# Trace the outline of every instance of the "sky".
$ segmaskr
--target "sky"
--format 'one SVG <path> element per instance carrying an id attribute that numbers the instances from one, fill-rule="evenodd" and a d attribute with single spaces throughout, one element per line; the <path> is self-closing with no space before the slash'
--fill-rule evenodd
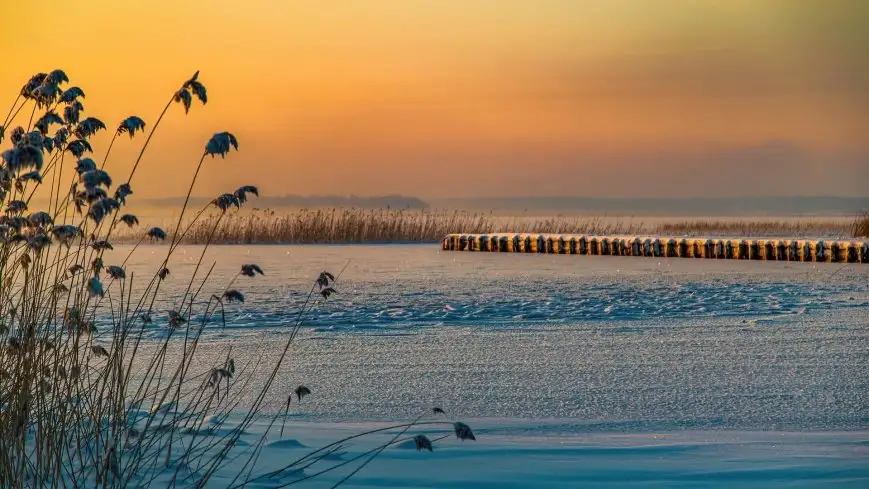
<path id="1" fill-rule="evenodd" d="M 805 195 L 868 196 L 869 187 L 869 2 L 858 0 L 352 0 L 229 0 L 69 1 L 44 0 L 38 3 L 1 2 L 0 41 L 4 61 L 0 76 L 0 112 L 4 113 L 31 74 L 61 68 L 86 92 L 85 111 L 114 127 L 127 115 L 139 115 L 151 126 L 177 87 L 197 69 L 210 94 L 207 106 L 195 105 L 187 116 L 179 105 L 172 107 L 154 137 L 135 180 L 136 195 L 155 198 L 183 195 L 207 140 L 216 131 L 230 131 L 239 138 L 241 152 L 207 162 L 193 194 L 207 196 L 252 183 L 268 195 L 399 194 L 431 198 L 483 196 L 607 196 L 611 197 Z M 106 167 L 126 175 L 145 138 L 117 140 Z M 97 160 L 104 157 L 110 133 L 93 138 Z M 26 109 L 15 122 L 27 123 Z"/>

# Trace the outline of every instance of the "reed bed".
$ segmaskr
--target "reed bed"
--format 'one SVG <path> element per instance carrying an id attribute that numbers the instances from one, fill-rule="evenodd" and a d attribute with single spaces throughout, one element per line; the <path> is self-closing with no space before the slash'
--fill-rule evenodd
<path id="1" fill-rule="evenodd" d="M 429 242 L 438 241 L 449 232 L 493 232 L 504 227 L 517 229 L 531 227 L 541 232 L 568 233 L 588 232 L 592 230 L 623 231 L 628 232 L 634 228 L 607 224 L 579 218 L 548 218 L 527 220 L 520 218 L 505 219 L 482 213 L 377 209 L 319 209 L 280 214 L 272 210 L 263 210 L 237 214 L 223 220 L 217 228 L 213 238 L 215 243 L 355 243 L 378 242 Z M 199 243 L 207 237 L 214 218 L 207 218 L 191 228 L 186 243 Z"/>
<path id="2" fill-rule="evenodd" d="M 533 233 L 616 235 L 650 234 L 685 236 L 734 236 L 757 237 L 781 236 L 796 237 L 844 237 L 857 232 L 856 224 L 842 220 L 797 218 L 788 220 L 756 219 L 657 221 L 644 222 L 637 218 L 565 216 L 498 216 L 488 213 L 462 211 L 332 208 L 278 212 L 270 209 L 237 210 L 225 215 L 208 215 L 193 224 L 182 242 L 190 244 L 201 244 L 210 239 L 212 243 L 231 244 L 280 244 L 419 242 L 437 242 L 450 233 L 528 232 Z M 134 240 L 135 236 L 123 236 L 126 241 Z"/>
<path id="3" fill-rule="evenodd" d="M 852 225 L 851 231 L 853 236 L 859 238 L 869 238 L 869 211 L 865 211 L 860 213 L 856 216 Z"/>
<path id="4" fill-rule="evenodd" d="M 89 139 L 108 128 L 99 118 L 84 115 L 84 90 L 72 85 L 62 69 L 34 75 L 24 85 L 0 126 L 0 143 L 6 143 L 0 164 L 0 417 L 0 488 L 49 488 L 206 487 L 218 470 L 229 471 L 233 489 L 257 482 L 296 484 L 340 468 L 352 469 L 335 487 L 346 481 L 387 447 L 410 440 L 420 450 L 429 450 L 448 434 L 462 440 L 475 439 L 468 425 L 447 419 L 442 410 L 428 410 L 415 420 L 360 433 L 312 451 L 267 473 L 258 473 L 256 463 L 268 438 L 283 435 L 281 427 L 293 399 L 315 394 L 306 386 L 276 385 L 278 374 L 291 368 L 288 353 L 308 310 L 336 293 L 337 278 L 326 271 L 313 278 L 305 304 L 285 332 L 284 349 L 242 358 L 234 356 L 231 342 L 199 347 L 204 332 L 225 326 L 225 317 L 244 307 L 244 285 L 264 272 L 255 264 L 238 264 L 240 272 L 227 283 L 215 284 L 203 256 L 226 218 L 237 219 L 230 209 L 242 209 L 259 194 L 255 185 L 244 185 L 223 194 L 188 217 L 189 198 L 199 177 L 239 149 L 239 142 L 231 132 L 218 132 L 205 143 L 200 159 L 189 168 L 173 170 L 192 174 L 185 201 L 168 232 L 157 226 L 140 224 L 137 216 L 127 213 L 127 201 L 133 199 L 133 180 L 158 126 L 170 109 L 180 105 L 187 114 L 197 100 L 203 106 L 209 98 L 198 72 L 180 85 L 151 125 L 134 114 L 114 126 L 111 142 L 97 157 Z M 190 275 L 179 277 L 187 291 L 170 295 L 162 285 L 169 275 L 173 254 L 192 232 L 204 246 Z M 163 264 L 144 277 L 134 277 L 124 266 L 143 242 L 167 242 Z M 119 184 L 103 169 L 115 144 L 135 144 L 147 133 L 136 160 L 129 162 L 127 176 Z M 121 262 L 107 264 L 103 259 L 122 229 L 137 243 Z M 329 456 L 362 437 L 376 439 L 375 448 L 345 461 Z M 267 395 L 287 400 L 285 411 L 269 414 L 262 411 Z M 37 190 L 49 195 L 45 209 L 28 209 Z M 283 477 L 307 469 L 305 478 L 284 482 Z M 248 430 L 255 421 L 265 425 L 260 435 Z M 421 424 L 432 437 L 409 433 Z M 242 408 L 241 399 L 253 399 Z M 431 434 L 442 427 L 445 434 Z"/>
<path id="5" fill-rule="evenodd" d="M 851 226 L 846 219 L 837 220 L 817 219 L 805 219 L 777 220 L 737 220 L 692 220 L 679 222 L 661 223 L 655 227 L 655 232 L 662 235 L 715 236 L 768 237 L 847 237 L 851 235 Z"/>

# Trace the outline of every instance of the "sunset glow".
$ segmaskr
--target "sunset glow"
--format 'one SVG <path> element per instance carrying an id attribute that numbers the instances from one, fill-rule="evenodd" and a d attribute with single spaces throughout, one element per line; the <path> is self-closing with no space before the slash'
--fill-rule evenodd
<path id="1" fill-rule="evenodd" d="M 0 11 L 6 58 L 0 79 L 3 113 L 30 74 L 62 67 L 86 93 L 85 109 L 111 127 L 131 113 L 153 122 L 178 84 L 199 68 L 214 100 L 204 107 L 194 107 L 187 117 L 175 106 L 146 154 L 137 187 L 152 197 L 182 195 L 204 143 L 214 131 L 233 130 L 244 148 L 231 162 L 213 161 L 194 192 L 204 196 L 242 181 L 259 185 L 265 194 L 406 194 L 428 198 L 479 195 L 761 195 L 866 195 L 869 178 L 869 65 L 864 48 L 869 45 L 869 3 L 860 1 L 749 0 L 487 1 L 233 1 L 63 2 L 47 0 L 36 10 L 22 2 L 5 2 Z M 119 140 L 107 166 L 128 169 L 142 141 Z M 103 155 L 109 135 L 101 134 L 93 145 Z M 27 123 L 29 111 L 15 122 Z M 178 167 L 182 175 L 167 178 Z"/>

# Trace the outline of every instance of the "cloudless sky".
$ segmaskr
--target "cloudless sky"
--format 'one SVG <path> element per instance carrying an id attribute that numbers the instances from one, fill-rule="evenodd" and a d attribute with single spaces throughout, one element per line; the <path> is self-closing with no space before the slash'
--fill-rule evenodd
<path id="1" fill-rule="evenodd" d="M 173 106 L 147 154 L 135 187 L 137 196 L 156 197 L 182 195 L 206 140 L 215 131 L 229 130 L 239 137 L 242 152 L 208 163 L 195 195 L 208 195 L 250 182 L 269 194 L 407 194 L 426 198 L 511 195 L 654 196 L 750 195 L 869 195 L 869 2 L 861 0 L 309 0 L 155 0 L 132 2 L 109 0 L 43 2 L 1 2 L 0 13 L 3 65 L 0 71 L 0 109 L 5 114 L 22 84 L 34 73 L 61 67 L 86 93 L 85 108 L 111 127 L 133 113 L 152 123 L 174 90 L 198 68 L 211 100 L 205 107 L 195 105 L 187 117 L 180 106 Z M 107 167 L 125 174 L 144 138 L 118 141 Z M 95 137 L 97 157 L 104 154 L 109 135 Z"/>

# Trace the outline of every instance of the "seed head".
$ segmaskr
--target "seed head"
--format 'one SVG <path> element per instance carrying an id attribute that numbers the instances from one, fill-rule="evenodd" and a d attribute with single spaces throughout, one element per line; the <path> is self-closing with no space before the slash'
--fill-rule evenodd
<path id="1" fill-rule="evenodd" d="M 76 200 L 92 204 L 100 200 L 108 198 L 107 192 L 101 187 L 89 187 L 84 190 L 76 194 L 75 197 Z"/>
<path id="2" fill-rule="evenodd" d="M 80 119 L 80 115 L 82 110 L 84 110 L 83 104 L 77 100 L 64 107 L 63 114 L 63 118 L 66 124 L 72 125 L 78 123 Z"/>
<path id="3" fill-rule="evenodd" d="M 50 245 L 51 239 L 47 235 L 43 233 L 38 233 L 28 240 L 28 246 L 35 252 L 40 252 L 46 247 Z"/>
<path id="4" fill-rule="evenodd" d="M 45 227 L 49 226 L 53 224 L 53 219 L 47 212 L 41 211 L 37 211 L 29 216 L 28 220 L 32 226 L 37 227 Z"/>
<path id="5" fill-rule="evenodd" d="M 233 373 L 226 369 L 222 368 L 213 368 L 211 374 L 212 380 L 216 383 L 223 379 L 233 378 Z"/>
<path id="6" fill-rule="evenodd" d="M 129 183 L 126 183 L 119 185 L 115 192 L 115 199 L 119 201 L 122 204 L 126 204 L 126 197 L 133 194 Z"/>
<path id="7" fill-rule="evenodd" d="M 54 146 L 59 148 L 64 146 L 67 142 L 68 138 L 70 134 L 68 127 L 62 127 L 57 130 L 53 138 Z"/>
<path id="8" fill-rule="evenodd" d="M 115 199 L 107 198 L 101 198 L 91 204 L 91 206 L 88 211 L 88 216 L 98 224 L 109 214 L 120 207 L 120 205 Z"/>
<path id="9" fill-rule="evenodd" d="M 7 243 L 16 244 L 28 241 L 24 235 L 20 234 L 15 234 L 6 240 Z M 29 263 L 29 259 L 30 259 L 28 255 L 22 255 L 21 260 L 22 264 L 26 267 Z"/>
<path id="10" fill-rule="evenodd" d="M 47 107 L 55 103 L 60 96 L 62 92 L 57 83 L 52 82 L 47 79 L 37 89 L 33 91 L 33 97 L 37 102 L 37 107 Z"/>
<path id="11" fill-rule="evenodd" d="M 226 193 L 213 200 L 211 203 L 220 209 L 225 213 L 231 206 L 235 206 L 236 208 L 240 208 L 240 202 L 234 194 Z"/>
<path id="12" fill-rule="evenodd" d="M 425 435 L 416 435 L 413 439 L 417 451 L 426 450 L 432 452 L 433 450 L 432 442 Z"/>
<path id="13" fill-rule="evenodd" d="M 80 174 L 80 179 L 87 189 L 100 186 L 110 187 L 112 183 L 111 178 L 107 172 L 101 170 L 95 169 Z"/>
<path id="14" fill-rule="evenodd" d="M 18 145 L 11 149 L 7 150 L 2 153 L 2 158 L 5 162 L 8 169 L 14 172 L 17 172 L 26 169 L 31 169 L 41 170 L 43 166 L 43 156 L 41 148 L 41 140 L 39 147 L 27 144 L 22 145 Z"/>
<path id="15" fill-rule="evenodd" d="M 43 73 L 37 73 L 30 78 L 26 84 L 22 87 L 21 91 L 21 95 L 26 98 L 34 99 L 34 93 L 37 88 L 45 81 L 49 74 Z"/>
<path id="16" fill-rule="evenodd" d="M 14 200 L 9 203 L 7 207 L 6 212 L 12 214 L 17 214 L 23 212 L 27 210 L 27 203 L 21 200 Z"/>
<path id="17" fill-rule="evenodd" d="M 64 121 L 57 113 L 52 110 L 49 110 L 37 120 L 34 126 L 43 136 L 47 136 L 50 125 L 54 124 L 58 124 L 62 125 Z"/>
<path id="18" fill-rule="evenodd" d="M 198 70 L 196 75 L 185 83 L 185 84 L 202 103 L 205 104 L 207 103 L 207 91 L 203 84 L 197 81 L 198 75 Z"/>
<path id="19" fill-rule="evenodd" d="M 90 278 L 87 285 L 87 289 L 91 297 L 99 296 L 104 298 L 104 293 L 103 286 L 98 277 L 95 276 Z"/>
<path id="20" fill-rule="evenodd" d="M 135 215 L 129 214 L 125 214 L 121 216 L 120 220 L 126 224 L 130 227 L 132 227 L 139 224 L 139 220 L 138 219 Z"/>
<path id="21" fill-rule="evenodd" d="M 76 226 L 70 225 L 57 225 L 52 228 L 51 232 L 54 236 L 56 240 L 65 245 L 69 246 L 71 241 L 82 234 L 81 229 Z"/>
<path id="22" fill-rule="evenodd" d="M 301 385 L 297 387 L 296 387 L 294 391 L 299 401 L 300 402 L 302 398 L 306 396 L 311 394 L 311 390 L 308 387 Z"/>
<path id="23" fill-rule="evenodd" d="M 146 234 L 146 236 L 152 239 L 161 240 L 166 240 L 166 234 L 163 230 L 158 227 L 152 227 Z"/>
<path id="24" fill-rule="evenodd" d="M 22 216 L 19 215 L 11 217 L 5 216 L 0 216 L 0 219 L 2 219 L 4 224 L 13 229 L 17 232 L 30 225 L 29 220 Z"/>
<path id="25" fill-rule="evenodd" d="M 240 203 L 245 203 L 247 200 L 247 194 L 251 193 L 258 197 L 259 196 L 257 187 L 251 185 L 247 185 L 239 188 L 234 192 L 235 197 L 237 198 Z"/>
<path id="26" fill-rule="evenodd" d="M 87 172 L 94 171 L 97 169 L 96 164 L 93 159 L 87 157 L 79 159 L 76 165 L 76 169 L 77 173 L 81 176 Z"/>
<path id="27" fill-rule="evenodd" d="M 114 279 L 125 279 L 125 270 L 120 266 L 115 265 L 111 265 L 106 268 L 106 272 Z"/>
<path id="28" fill-rule="evenodd" d="M 62 83 L 68 83 L 69 79 L 65 72 L 60 69 L 55 69 L 48 74 L 43 84 L 47 82 L 53 84 L 58 85 Z"/>
<path id="29" fill-rule="evenodd" d="M 235 136 L 227 131 L 214 134 L 208 142 L 205 149 L 205 153 L 214 157 L 214 155 L 219 155 L 223 158 L 229 152 L 231 148 L 238 150 L 238 142 Z"/>
<path id="30" fill-rule="evenodd" d="M 256 274 L 264 275 L 263 271 L 258 265 L 254 264 L 244 264 L 241 268 L 241 274 L 252 278 Z"/>
<path id="31" fill-rule="evenodd" d="M 463 440 L 476 440 L 476 439 L 471 429 L 467 424 L 460 422 L 454 422 L 454 431 L 458 439 Z"/>
<path id="32" fill-rule="evenodd" d="M 329 284 L 335 280 L 334 276 L 330 272 L 323 271 L 318 277 L 316 282 L 320 289 L 329 286 Z"/>
<path id="33" fill-rule="evenodd" d="M 87 117 L 78 124 L 73 133 L 80 139 L 87 139 L 94 135 L 98 131 L 107 129 L 106 128 L 105 124 L 100 120 L 94 117 Z"/>
<path id="34" fill-rule="evenodd" d="M 82 89 L 77 86 L 74 86 L 67 89 L 61 94 L 60 98 L 60 102 L 67 104 L 71 103 L 75 101 L 79 98 L 85 98 L 85 94 Z"/>
<path id="35" fill-rule="evenodd" d="M 18 126 L 13 128 L 10 134 L 10 138 L 13 144 L 16 145 L 22 144 L 24 138 L 25 130 L 22 126 Z"/>
<path id="36" fill-rule="evenodd" d="M 235 302 L 239 302 L 244 303 L 244 295 L 237 290 L 229 290 L 223 293 L 223 297 L 226 301 L 230 303 Z"/>
<path id="37" fill-rule="evenodd" d="M 189 91 L 185 89 L 180 89 L 182 90 L 177 91 L 173 100 L 177 103 L 182 103 L 184 107 L 186 113 L 188 113 L 190 108 L 192 104 L 192 97 Z"/>
<path id="38" fill-rule="evenodd" d="M 169 327 L 176 328 L 186 323 L 186 320 L 176 311 L 169 311 L 168 316 L 169 314 Z"/>
<path id="39" fill-rule="evenodd" d="M 185 113 L 188 112 L 192 103 L 192 98 L 191 91 L 204 105 L 207 101 L 207 92 L 204 86 L 198 80 L 199 71 L 197 71 L 191 78 L 184 82 L 181 88 L 175 93 L 174 101 L 178 103 L 182 103 L 185 109 Z"/>
<path id="40" fill-rule="evenodd" d="M 102 257 L 98 256 L 91 261 L 91 268 L 92 266 L 93 273 L 95 276 L 99 274 L 100 270 L 103 268 L 104 264 Z"/>
<path id="41" fill-rule="evenodd" d="M 100 240 L 92 242 L 91 246 L 94 250 L 99 251 L 109 250 L 113 250 L 113 246 L 109 242 L 105 240 Z"/>
<path id="42" fill-rule="evenodd" d="M 143 131 L 145 126 L 145 122 L 140 118 L 134 115 L 123 120 L 120 124 L 117 129 L 117 134 L 119 135 L 125 133 L 129 134 L 131 140 L 137 131 Z"/>
<path id="43" fill-rule="evenodd" d="M 67 143 L 66 150 L 73 154 L 77 158 L 81 158 L 85 152 L 93 153 L 93 150 L 89 142 L 83 139 L 76 139 Z"/>
<path id="44" fill-rule="evenodd" d="M 44 181 L 39 171 L 32 171 L 27 173 L 23 174 L 18 177 L 18 180 L 22 182 L 34 181 L 40 184 Z"/>

